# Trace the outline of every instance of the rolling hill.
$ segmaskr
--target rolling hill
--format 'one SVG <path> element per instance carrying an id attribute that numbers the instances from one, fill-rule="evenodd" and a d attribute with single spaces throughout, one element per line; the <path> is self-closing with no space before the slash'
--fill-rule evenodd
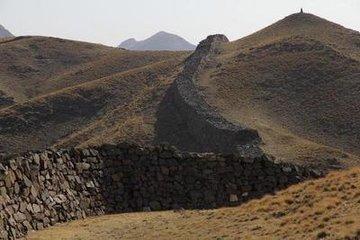
<path id="1" fill-rule="evenodd" d="M 224 43 L 220 48 L 220 53 L 215 56 L 213 62 L 199 74 L 197 83 L 207 101 L 218 109 L 227 118 L 258 130 L 264 141 L 263 149 L 281 159 L 292 159 L 296 162 L 300 159 L 305 160 L 310 164 L 348 162 L 346 153 L 340 153 L 340 151 L 355 155 L 359 154 L 360 135 L 359 128 L 360 108 L 359 104 L 360 68 L 359 56 L 360 52 L 360 33 L 347 29 L 311 14 L 299 13 L 290 16 L 254 34 L 234 42 Z"/>
<path id="2" fill-rule="evenodd" d="M 190 51 L 195 50 L 196 46 L 190 43 L 181 37 L 174 34 L 166 33 L 168 32 L 161 31 L 150 37 L 146 39 L 141 41 L 137 41 L 133 38 L 127 40 L 121 43 L 118 47 L 130 50 L 143 51 L 161 51 L 165 50 L 170 51 Z"/>
<path id="3" fill-rule="evenodd" d="M 291 15 L 268 27 L 240 40 L 230 42 L 224 37 L 216 37 L 222 40 L 207 47 L 206 40 L 189 58 L 190 52 L 166 51 L 130 51 L 93 44 L 45 37 L 18 37 L 0 43 L 0 54 L 4 57 L 0 62 L 0 151 L 15 152 L 48 147 L 63 147 L 97 145 L 110 142 L 114 143 L 125 140 L 148 144 L 168 142 L 184 150 L 214 151 L 229 144 L 228 133 L 241 142 L 243 137 L 254 140 L 261 149 L 280 160 L 329 168 L 338 168 L 359 165 L 360 121 L 359 91 L 360 71 L 360 34 L 314 15 L 302 13 Z M 185 104 L 173 103 L 174 99 Z M 207 146 L 199 146 L 205 141 Z"/>
<path id="4" fill-rule="evenodd" d="M 189 151 L 257 154 L 261 151 L 273 156 L 268 159 L 311 166 L 315 174 L 319 168 L 332 171 L 320 179 L 306 181 L 258 198 L 233 207 L 207 210 L 185 210 L 181 208 L 173 211 L 128 213 L 103 216 L 62 224 L 29 234 L 27 240 L 55 239 L 174 239 L 336 239 L 353 240 L 360 239 L 360 149 L 360 33 L 311 14 L 299 13 L 289 16 L 247 37 L 231 42 L 223 35 L 210 36 L 199 44 L 195 51 L 134 51 L 81 42 L 45 37 L 18 37 L 0 40 L 0 148 L 0 152 L 17 153 L 33 149 L 79 147 L 133 141 L 143 145 L 150 145 L 167 142 L 182 150 Z M 143 194 L 136 179 L 147 185 L 142 187 L 161 192 L 168 182 L 145 166 L 130 168 L 128 158 L 120 161 L 111 156 L 107 160 L 119 163 L 125 174 L 115 174 L 111 171 L 99 171 L 100 176 L 104 175 L 120 186 L 113 196 L 122 200 L 123 177 L 132 181 L 127 174 L 139 170 L 159 179 L 160 184 L 145 180 L 143 173 L 135 178 L 131 195 Z M 161 155 L 151 155 L 151 163 L 164 174 L 175 177 L 174 183 L 169 185 L 177 193 L 178 175 L 171 174 L 173 167 L 189 172 L 189 180 L 198 186 L 189 194 L 198 197 L 202 184 L 191 177 L 199 174 L 211 182 L 216 175 L 208 168 L 204 170 L 175 166 L 177 156 L 155 148 Z M 18 158 L 9 162 L 9 171 L 3 166 L 5 191 L 2 198 L 11 201 L 6 192 L 9 184 L 11 194 L 21 191 L 29 202 L 38 194 L 32 182 L 28 183 L 14 163 L 18 163 L 26 169 L 31 169 Z M 236 166 L 251 169 L 250 173 L 236 171 L 236 178 L 222 185 L 229 189 L 223 193 L 228 196 L 234 186 L 243 190 L 243 196 L 249 196 L 245 186 L 250 184 L 244 176 L 258 180 L 252 187 L 266 188 L 266 182 L 279 179 L 265 178 L 259 174 L 256 161 L 244 155 Z M 79 162 L 67 164 L 85 175 L 83 193 L 94 191 L 95 183 L 86 179 L 96 171 L 82 160 L 88 159 L 98 171 L 101 164 L 92 152 L 74 150 L 85 157 L 76 158 Z M 55 171 L 45 160 L 47 155 L 36 154 L 30 158 L 42 172 L 42 176 L 31 176 L 53 189 L 50 176 L 44 170 Z M 45 217 L 35 211 L 36 204 L 12 204 L 3 210 L 17 216 L 17 220 L 26 227 L 26 214 L 14 214 L 20 209 L 34 208 L 32 212 L 37 217 Z M 207 163 L 219 170 L 225 179 L 228 172 L 225 158 L 219 158 L 219 163 L 210 159 Z M 129 149 L 135 159 L 147 160 L 140 152 Z M 65 170 L 56 181 L 61 182 L 62 176 L 79 181 Z M 168 168 L 158 164 L 164 157 L 169 160 Z M 64 163 L 57 153 L 52 156 L 60 166 Z M 230 194 L 229 199 L 234 205 L 237 200 L 237 195 Z M 203 184 L 207 187 L 218 189 L 216 184 Z M 182 153 L 186 156 L 197 157 L 201 155 Z M 284 164 L 280 170 L 290 172 Z M 65 192 L 66 183 L 58 189 Z M 24 185 L 28 185 L 29 193 L 23 190 Z M 56 192 L 43 193 L 52 197 Z M 118 156 L 118 150 L 109 152 Z M 80 204 L 93 204 L 91 200 Z M 352 167 L 341 171 L 332 170 Z"/>
<path id="5" fill-rule="evenodd" d="M 129 133 L 132 140 L 138 136 L 143 141 L 147 140 L 147 135 L 155 121 L 153 116 L 156 109 L 156 103 L 160 101 L 163 91 L 177 72 L 181 62 L 188 54 L 183 52 L 133 52 L 92 44 L 45 37 L 20 37 L 0 44 L 0 51 L 2 56 L 7 56 L 0 62 L 0 89 L 3 93 L 2 98 L 13 100 L 5 104 L 0 112 L 1 149 L 6 151 L 15 152 L 47 147 L 58 144 L 62 146 L 84 144 L 93 139 L 98 143 L 111 140 L 111 138 L 122 138 Z M 111 131 L 112 135 L 106 134 Z"/>

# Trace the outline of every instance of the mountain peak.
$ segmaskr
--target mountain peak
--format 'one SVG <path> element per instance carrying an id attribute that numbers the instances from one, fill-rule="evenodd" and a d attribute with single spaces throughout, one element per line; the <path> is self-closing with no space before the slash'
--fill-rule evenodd
<path id="1" fill-rule="evenodd" d="M 11 34 L 6 28 L 1 25 L 0 26 L 0 38 L 4 38 L 13 37 L 15 36 Z"/>
<path id="2" fill-rule="evenodd" d="M 160 31 L 155 34 L 156 35 L 174 35 L 167 32 L 163 31 Z"/>
<path id="3" fill-rule="evenodd" d="M 133 38 L 127 40 L 123 42 L 119 45 L 120 48 L 124 48 L 130 50 L 144 51 L 148 50 L 153 51 L 160 51 L 164 50 L 173 51 L 190 51 L 195 50 L 196 46 L 190 43 L 183 38 L 177 35 L 163 31 L 160 31 L 148 38 L 142 41 L 137 41 Z"/>
<path id="4" fill-rule="evenodd" d="M 312 21 L 314 22 L 318 21 L 322 22 L 325 21 L 329 22 L 328 21 L 322 18 L 310 13 L 298 12 L 300 13 L 295 13 L 288 16 L 283 19 L 285 21 L 304 21 L 304 20 L 308 21 Z"/>

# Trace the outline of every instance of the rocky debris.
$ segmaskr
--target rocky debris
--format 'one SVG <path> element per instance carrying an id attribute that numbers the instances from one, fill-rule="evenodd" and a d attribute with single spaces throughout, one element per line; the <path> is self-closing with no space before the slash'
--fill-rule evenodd
<path id="1" fill-rule="evenodd" d="M 73 149 L 57 151 L 51 150 L 40 152 L 30 152 L 20 156 L 1 159 L 0 165 L 0 239 L 14 239 L 22 237 L 29 231 L 42 229 L 58 223 L 106 213 L 116 213 L 138 211 L 151 211 L 177 209 L 190 209 L 197 208 L 204 209 L 236 205 L 312 177 L 320 177 L 323 173 L 290 164 L 276 163 L 265 155 L 252 158 L 229 154 L 205 154 L 180 152 L 174 148 L 167 145 L 145 148 L 135 145 L 125 143 L 117 145 L 106 145 L 93 149 Z"/>
<path id="2" fill-rule="evenodd" d="M 157 134 L 158 137 L 157 142 L 166 142 L 176 146 L 181 150 L 201 152 L 208 152 L 231 153 L 251 152 L 260 157 L 263 153 L 257 145 L 262 141 L 256 130 L 235 124 L 227 120 L 205 101 L 198 89 L 196 83 L 198 76 L 202 70 L 211 67 L 217 67 L 216 56 L 221 53 L 222 45 L 230 41 L 223 35 L 212 35 L 200 43 L 193 54 L 186 59 L 184 70 L 169 89 L 158 111 Z"/>

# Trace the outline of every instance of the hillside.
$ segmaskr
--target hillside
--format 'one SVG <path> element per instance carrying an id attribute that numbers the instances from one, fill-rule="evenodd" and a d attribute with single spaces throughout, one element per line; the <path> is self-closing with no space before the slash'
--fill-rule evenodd
<path id="1" fill-rule="evenodd" d="M 174 55 L 170 53 L 151 53 L 131 52 L 105 46 L 81 42 L 72 41 L 54 38 L 40 37 L 20 37 L 0 44 L 0 53 L 2 57 L 0 64 L 0 71 L 1 75 L 0 88 L 6 94 L 14 98 L 16 102 L 21 103 L 32 98 L 47 94 L 69 87 L 101 78 L 163 60 L 170 56 Z"/>
<path id="2" fill-rule="evenodd" d="M 51 38 L 37 37 L 21 37 L 0 44 L 0 55 L 5 56 L 0 63 L 0 88 L 4 105 L 0 113 L 0 150 L 14 152 L 40 148 L 49 147 L 55 144 L 66 145 L 70 144 L 75 145 L 84 143 L 94 138 L 96 143 L 124 137 L 129 135 L 133 139 L 147 140 L 155 121 L 154 116 L 157 102 L 161 99 L 162 93 L 178 70 L 178 66 L 187 54 L 182 52 L 133 52 L 92 44 Z M 106 133 L 113 132 L 112 136 Z"/>
<path id="3" fill-rule="evenodd" d="M 43 231 L 33 233 L 29 235 L 28 240 L 41 240 L 57 238 L 65 240 L 106 238 L 107 239 L 153 239 L 279 239 L 344 239 L 355 240 L 360 237 L 360 224 L 358 220 L 360 216 L 360 168 L 351 170 L 331 173 L 326 178 L 314 181 L 310 181 L 291 187 L 272 196 L 267 196 L 259 200 L 254 200 L 238 207 L 210 210 L 178 211 L 143 213 L 135 213 L 112 215 L 72 222 L 53 227 Z"/>
<path id="4" fill-rule="evenodd" d="M 250 148 L 255 152 L 264 151 L 279 160 L 327 168 L 338 168 L 359 165 L 360 125 L 359 87 L 360 75 L 360 37 L 359 33 L 310 14 L 303 13 L 291 15 L 268 27 L 240 40 L 229 42 L 225 36 L 215 35 L 202 42 L 190 58 L 190 52 L 164 51 L 130 51 L 93 44 L 45 37 L 18 37 L 0 43 L 0 53 L 3 57 L 0 64 L 0 151 L 15 152 L 48 147 L 65 147 L 95 145 L 119 142 L 125 140 L 148 144 L 167 142 L 185 151 L 212 151 L 237 150 L 248 153 Z"/>
<path id="5" fill-rule="evenodd" d="M 119 46 L 121 48 L 138 51 L 160 51 L 164 50 L 171 51 L 190 51 L 194 50 L 196 46 L 190 43 L 181 37 L 176 35 L 161 31 L 150 37 L 146 39 L 141 41 L 137 41 L 133 38 L 127 40 L 121 43 Z"/>
<path id="6" fill-rule="evenodd" d="M 6 28 L 1 25 L 0 26 L 0 38 L 7 38 L 14 37 Z"/>
<path id="7" fill-rule="evenodd" d="M 299 162 L 305 161 L 309 164 L 329 164 L 350 163 L 349 154 L 358 155 L 360 140 L 359 124 L 360 116 L 359 94 L 360 72 L 360 34 L 310 14 L 294 14 L 254 34 L 234 42 L 223 44 L 213 62 L 199 74 L 197 84 L 208 102 L 212 105 L 217 107 L 222 114 L 232 121 L 244 124 L 258 130 L 264 142 L 263 149 L 279 158 Z"/>
<path id="8" fill-rule="evenodd" d="M 34 228 L 41 231 L 31 233 L 27 238 L 32 240 L 53 239 L 217 239 L 333 239 L 360 240 L 360 83 L 360 33 L 310 14 L 300 12 L 287 17 L 247 37 L 231 42 L 223 34 L 212 35 L 200 42 L 195 51 L 176 51 L 184 48 L 163 48 L 163 43 L 174 43 L 174 36 L 161 32 L 145 41 L 127 40 L 123 46 L 137 51 L 132 51 L 95 44 L 45 37 L 13 37 L 0 40 L 0 210 L 0 235 L 7 237 L 22 237 Z M 135 45 L 147 50 L 147 43 L 165 51 L 139 51 Z M 53 226 L 58 223 L 98 215 L 102 216 Z M 33 150 L 21 155 L 15 153 Z M 171 209 L 175 211 L 150 212 Z"/>

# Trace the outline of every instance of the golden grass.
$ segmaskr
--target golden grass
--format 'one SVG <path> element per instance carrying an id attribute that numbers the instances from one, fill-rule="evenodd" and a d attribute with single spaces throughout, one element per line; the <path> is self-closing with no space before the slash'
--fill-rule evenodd
<path id="1" fill-rule="evenodd" d="M 102 45 L 47 37 L 28 37 L 24 38 L 19 38 L 6 42 L 0 44 L 0 55 L 5 57 L 0 64 L 0 70 L 1 74 L 0 89 L 14 98 L 21 103 L 32 98 L 48 94 L 59 90 L 123 72 L 157 62 L 178 57 L 184 54 L 183 52 L 170 52 L 166 51 L 152 52 L 141 52 L 127 51 Z"/>
<path id="2" fill-rule="evenodd" d="M 199 75 L 198 83 L 208 103 L 218 109 L 222 115 L 231 120 L 258 130 L 264 142 L 263 148 L 266 152 L 286 161 L 316 165 L 334 165 L 353 166 L 359 163 L 360 126 L 359 95 L 354 91 L 360 79 L 360 51 L 356 44 L 360 41 L 360 34 L 310 14 L 295 14 L 249 36 L 222 46 L 222 51 L 215 59 L 217 67 L 205 68 Z"/>
<path id="3" fill-rule="evenodd" d="M 311 239 L 346 239 L 360 234 L 360 168 L 350 170 L 330 173 L 326 178 L 307 182 L 291 187 L 272 196 L 267 196 L 259 200 L 255 200 L 238 207 L 211 210 L 173 211 L 142 213 L 133 213 L 103 216 L 59 225 L 43 231 L 35 232 L 29 235 L 28 240 L 40 240 L 57 239 L 61 240 L 100 239 L 107 239 L 111 240 L 120 239 L 210 239 Z"/>
<path id="4" fill-rule="evenodd" d="M 360 60 L 360 51 L 358 50 L 359 32 L 347 28 L 314 15 L 310 14 L 293 14 L 255 33 L 233 42 L 229 47 L 229 51 L 232 51 L 236 49 L 240 49 L 243 51 L 247 51 L 251 48 L 262 46 L 287 38 L 295 36 L 302 36 L 317 40 L 327 45 L 332 46 L 339 51 L 354 59 Z"/>
<path id="5" fill-rule="evenodd" d="M 332 164 L 350 166 L 359 164 L 360 122 L 358 85 L 360 68 L 359 34 L 335 24 L 309 14 L 297 14 L 288 17 L 254 34 L 223 46 L 222 52 L 215 59 L 219 63 L 203 69 L 199 74 L 198 82 L 208 103 L 217 108 L 228 119 L 258 130 L 264 142 L 263 149 L 277 158 L 286 161 L 326 166 Z M 0 64 L 0 89 L 20 103 L 0 111 L 0 122 L 3 126 L 18 122 L 11 127 L 0 129 L 0 145 L 4 151 L 24 151 L 30 148 L 82 146 L 127 140 L 137 141 L 142 144 L 153 142 L 156 111 L 166 90 L 181 69 L 183 61 L 190 53 L 182 52 L 132 52 L 98 45 L 44 37 L 31 37 L 0 44 L 0 55 L 8 58 Z M 37 71 L 21 74 L 9 70 L 10 64 Z M 75 110 L 89 108 L 89 113 L 69 117 Z M 30 126 L 20 131 L 22 125 Z M 70 105 L 67 111 L 65 102 Z"/>
<path id="6" fill-rule="evenodd" d="M 37 149 L 54 145 L 58 147 L 73 146 L 89 144 L 95 145 L 122 140 L 143 140 L 138 143 L 150 143 L 153 139 L 156 108 L 168 86 L 172 81 L 180 68 L 180 64 L 189 53 L 185 52 L 139 52 L 129 51 L 93 44 L 41 37 L 31 37 L 0 45 L 0 53 L 12 56 L 12 60 L 4 61 L 0 66 L 0 70 L 4 70 L 0 80 L 0 90 L 4 89 L 6 94 L 15 96 L 18 103 L 0 110 L 0 121 L 2 126 L 10 125 L 11 131 L 0 129 L 0 150 L 11 151 L 26 151 L 30 149 Z M 39 71 L 34 77 L 30 72 L 23 76 L 12 76 L 13 72 L 7 70 L 10 65 L 31 66 L 36 67 Z M 32 55 L 52 56 L 62 48 L 60 56 L 45 60 L 49 63 L 45 67 Z M 20 48 L 24 49 L 19 57 L 16 50 Z M 74 115 L 83 109 L 88 109 L 79 115 Z M 14 87 L 11 92 L 7 86 Z M 32 127 L 24 128 L 25 124 Z M 16 124 L 12 124 L 15 118 Z"/>

